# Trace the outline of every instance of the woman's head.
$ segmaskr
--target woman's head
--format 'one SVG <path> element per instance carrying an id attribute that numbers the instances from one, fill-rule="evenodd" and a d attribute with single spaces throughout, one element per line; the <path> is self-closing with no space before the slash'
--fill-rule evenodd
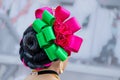
<path id="1" fill-rule="evenodd" d="M 31 26 L 26 29 L 23 35 L 23 37 L 20 43 L 20 49 L 19 54 L 20 52 L 20 57 L 22 61 L 24 64 L 32 69 L 43 69 L 47 68 L 52 69 L 52 68 L 59 69 L 60 67 L 60 73 L 62 69 L 63 71 L 65 67 L 68 59 L 68 56 L 70 56 L 71 52 L 78 52 L 78 51 L 80 47 L 82 42 L 82 38 L 79 37 L 74 35 L 74 33 L 80 29 L 80 26 L 74 17 L 67 19 L 70 15 L 70 12 L 63 8 L 64 7 L 59 6 L 54 10 L 52 10 L 52 9 L 48 7 L 44 7 L 37 10 L 36 9 L 36 14 L 35 12 L 36 19 Z M 65 16 L 61 16 L 62 13 Z M 77 41 L 77 45 L 76 43 Z M 62 64 L 62 68 L 61 66 Z"/>

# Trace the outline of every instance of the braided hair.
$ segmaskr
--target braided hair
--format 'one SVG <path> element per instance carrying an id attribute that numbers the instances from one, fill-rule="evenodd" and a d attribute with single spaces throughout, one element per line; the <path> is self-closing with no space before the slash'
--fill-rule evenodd
<path id="1" fill-rule="evenodd" d="M 19 52 L 21 61 L 27 66 L 31 68 L 31 69 L 46 68 L 50 66 L 51 65 L 45 65 L 50 63 L 51 63 L 51 62 L 44 50 L 41 48 L 40 48 L 36 37 L 36 33 L 33 29 L 32 27 L 28 27 L 23 34 L 23 37 L 20 43 L 20 48 Z"/>

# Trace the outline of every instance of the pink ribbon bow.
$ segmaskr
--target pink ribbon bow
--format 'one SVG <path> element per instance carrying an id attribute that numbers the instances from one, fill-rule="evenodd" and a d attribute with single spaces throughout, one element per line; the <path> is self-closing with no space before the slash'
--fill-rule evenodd
<path id="1" fill-rule="evenodd" d="M 35 14 L 36 18 L 38 18 L 42 19 L 42 14 L 44 10 L 47 10 L 48 11 L 55 16 L 56 19 L 55 20 L 54 24 L 53 28 L 54 26 L 54 31 L 56 38 L 56 40 L 54 42 L 58 45 L 65 49 L 66 52 L 67 50 L 69 56 L 70 55 L 72 50 L 74 52 L 78 52 L 78 51 L 81 45 L 83 40 L 81 40 L 83 39 L 79 37 L 74 35 L 75 32 L 79 30 L 80 30 L 81 27 L 80 26 L 75 17 L 70 17 L 72 18 L 66 19 L 70 16 L 70 12 L 62 7 L 60 6 L 59 6 L 54 10 L 52 10 L 52 9 L 48 7 L 44 7 L 36 10 Z"/>

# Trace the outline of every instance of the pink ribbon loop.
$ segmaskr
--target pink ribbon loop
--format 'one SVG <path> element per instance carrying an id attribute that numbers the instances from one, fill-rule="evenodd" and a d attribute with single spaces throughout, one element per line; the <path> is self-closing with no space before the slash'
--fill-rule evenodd
<path id="1" fill-rule="evenodd" d="M 83 41 L 83 39 L 79 37 L 72 35 L 71 35 L 69 39 L 70 39 L 69 45 L 67 46 L 69 50 L 74 52 L 78 52 L 79 49 Z"/>
<path id="2" fill-rule="evenodd" d="M 70 16 L 70 12 L 62 7 L 60 6 L 58 6 L 55 10 L 55 16 L 56 18 L 61 20 L 61 22 L 62 22 Z"/>
<path id="3" fill-rule="evenodd" d="M 71 18 L 64 23 L 64 24 L 68 26 L 70 31 L 72 31 L 72 33 L 76 32 L 77 31 L 81 28 L 75 17 L 73 17 Z"/>
<path id="4" fill-rule="evenodd" d="M 35 12 L 36 19 L 37 18 L 42 19 L 42 14 L 44 10 L 46 10 L 52 14 L 53 14 L 52 9 L 48 7 L 44 7 L 37 9 Z"/>

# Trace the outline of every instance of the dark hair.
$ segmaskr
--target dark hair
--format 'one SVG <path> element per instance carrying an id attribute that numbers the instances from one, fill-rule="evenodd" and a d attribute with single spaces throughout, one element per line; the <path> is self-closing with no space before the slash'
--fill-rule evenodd
<path id="1" fill-rule="evenodd" d="M 24 64 L 32 69 L 41 68 L 45 68 L 50 67 L 45 65 L 46 64 L 52 63 L 51 62 L 48 57 L 44 50 L 41 48 L 40 47 L 37 40 L 36 36 L 36 32 L 34 31 L 32 27 L 28 27 L 25 31 L 23 35 L 23 37 L 20 43 L 20 51 L 19 49 L 20 58 Z"/>

